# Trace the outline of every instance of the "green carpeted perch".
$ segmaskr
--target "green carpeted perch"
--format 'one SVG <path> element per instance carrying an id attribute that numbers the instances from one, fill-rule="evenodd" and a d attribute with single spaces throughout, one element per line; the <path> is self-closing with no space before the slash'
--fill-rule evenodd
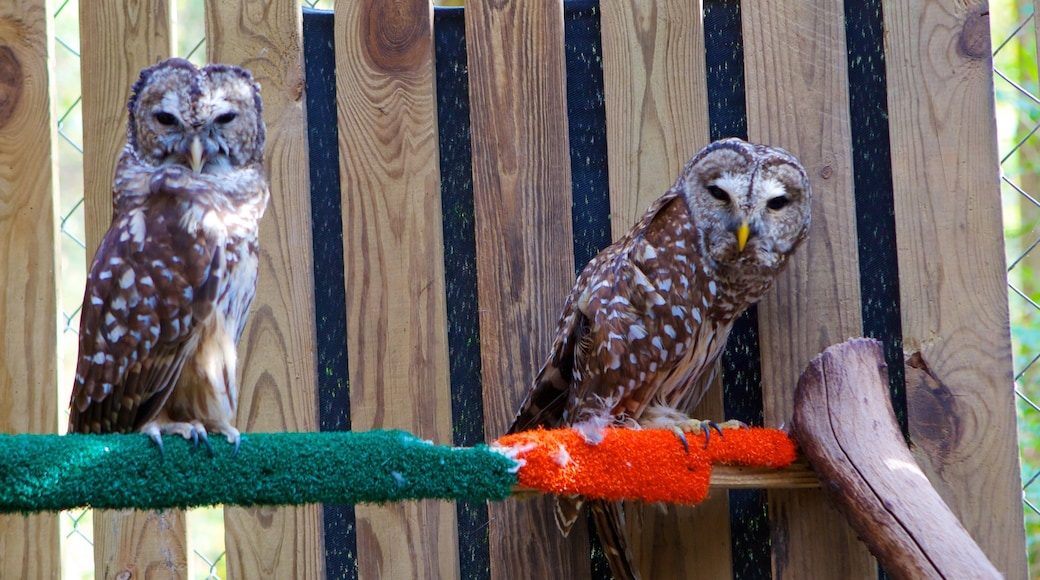
<path id="1" fill-rule="evenodd" d="M 517 482 L 517 463 L 483 445 L 467 449 L 431 444 L 403 431 L 388 430 L 364 432 L 281 433 L 246 433 L 237 457 L 222 435 L 211 437 L 213 456 L 202 446 L 193 451 L 189 442 L 179 437 L 164 437 L 165 457 L 161 456 L 157 446 L 144 435 L 0 435 L 0 513 L 55 511 L 79 507 L 163 509 L 225 504 L 242 506 L 323 503 L 334 504 L 371 503 L 428 498 L 484 500 L 500 500 L 510 495 Z"/>

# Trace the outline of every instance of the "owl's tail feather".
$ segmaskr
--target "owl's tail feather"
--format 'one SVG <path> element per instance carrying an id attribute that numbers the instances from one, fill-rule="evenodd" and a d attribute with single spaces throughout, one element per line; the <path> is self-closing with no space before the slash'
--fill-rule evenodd
<path id="1" fill-rule="evenodd" d="M 590 509 L 599 539 L 612 573 L 615 580 L 639 580 L 641 576 L 639 570 L 635 565 L 633 557 L 628 541 L 623 507 L 620 501 L 596 500 L 590 500 Z"/>
<path id="2" fill-rule="evenodd" d="M 561 495 L 556 497 L 554 513 L 557 525 L 562 535 L 567 538 L 577 519 L 585 502 L 584 496 L 579 495 Z"/>

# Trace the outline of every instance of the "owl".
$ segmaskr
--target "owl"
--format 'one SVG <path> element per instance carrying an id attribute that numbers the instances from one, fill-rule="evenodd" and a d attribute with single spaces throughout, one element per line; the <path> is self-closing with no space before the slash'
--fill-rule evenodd
<path id="1" fill-rule="evenodd" d="M 509 431 L 516 432 L 538 427 L 573 426 L 594 443 L 601 439 L 604 426 L 674 429 L 686 446 L 684 432 L 702 432 L 707 438 L 715 423 L 689 418 L 717 374 L 717 362 L 736 319 L 763 296 L 807 234 L 811 218 L 811 189 L 807 174 L 796 158 L 784 150 L 731 138 L 714 142 L 697 153 L 687 164 L 673 187 L 656 201 L 628 233 L 594 257 L 582 271 L 565 302 L 549 354 Z M 593 501 L 592 514 L 616 578 L 637 576 L 630 563 L 619 505 Z M 555 519 L 565 536 L 576 521 L 583 500 L 577 497 L 558 497 Z"/>
<path id="2" fill-rule="evenodd" d="M 162 449 L 162 434 L 176 434 L 208 446 L 207 432 L 222 432 L 237 452 L 241 436 L 232 424 L 238 401 L 236 349 L 255 296 L 258 268 L 258 227 L 270 197 L 263 165 L 265 135 L 259 86 L 246 69 L 218 64 L 198 68 L 184 59 L 169 59 L 142 71 L 129 100 L 128 139 L 115 167 L 113 222 L 101 242 L 89 270 L 81 314 L 77 367 L 70 405 L 69 432 L 86 433 L 144 432 Z"/>

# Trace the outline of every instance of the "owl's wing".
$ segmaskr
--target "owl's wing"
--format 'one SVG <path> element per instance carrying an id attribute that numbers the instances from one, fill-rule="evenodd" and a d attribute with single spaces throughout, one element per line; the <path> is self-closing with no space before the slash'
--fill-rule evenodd
<path id="1" fill-rule="evenodd" d="M 153 195 L 143 204 L 129 209 L 114 221 L 101 243 L 88 276 L 81 318 L 77 369 L 70 407 L 69 432 L 127 432 L 136 430 L 156 416 L 178 380 L 187 358 L 195 351 L 203 322 L 212 315 L 225 262 L 220 242 L 189 214 L 205 210 L 193 207 L 184 188 L 205 187 L 200 183 L 178 183 L 152 178 Z"/>
<path id="2" fill-rule="evenodd" d="M 584 340 L 588 333 L 588 320 L 575 304 L 576 285 L 575 289 L 567 299 L 557 327 L 556 334 L 548 358 L 536 377 L 533 388 L 527 394 L 508 432 L 514 433 L 532 429 L 541 426 L 548 428 L 559 427 L 563 422 L 563 413 L 571 385 L 574 380 L 573 374 L 576 348 L 580 354 Z"/>

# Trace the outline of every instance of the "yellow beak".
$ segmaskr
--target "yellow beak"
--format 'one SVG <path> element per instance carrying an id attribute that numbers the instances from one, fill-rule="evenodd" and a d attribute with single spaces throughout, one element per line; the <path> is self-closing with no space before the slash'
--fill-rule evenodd
<path id="1" fill-rule="evenodd" d="M 749 237 L 749 228 L 748 224 L 744 221 L 738 228 L 736 232 L 739 251 L 743 251 L 746 245 L 747 241 Z"/>
<path id="2" fill-rule="evenodd" d="M 189 148 L 190 156 L 190 163 L 193 171 L 196 175 L 200 173 L 202 168 L 202 158 L 203 150 L 201 142 L 199 138 L 195 137 L 192 141 Z"/>

